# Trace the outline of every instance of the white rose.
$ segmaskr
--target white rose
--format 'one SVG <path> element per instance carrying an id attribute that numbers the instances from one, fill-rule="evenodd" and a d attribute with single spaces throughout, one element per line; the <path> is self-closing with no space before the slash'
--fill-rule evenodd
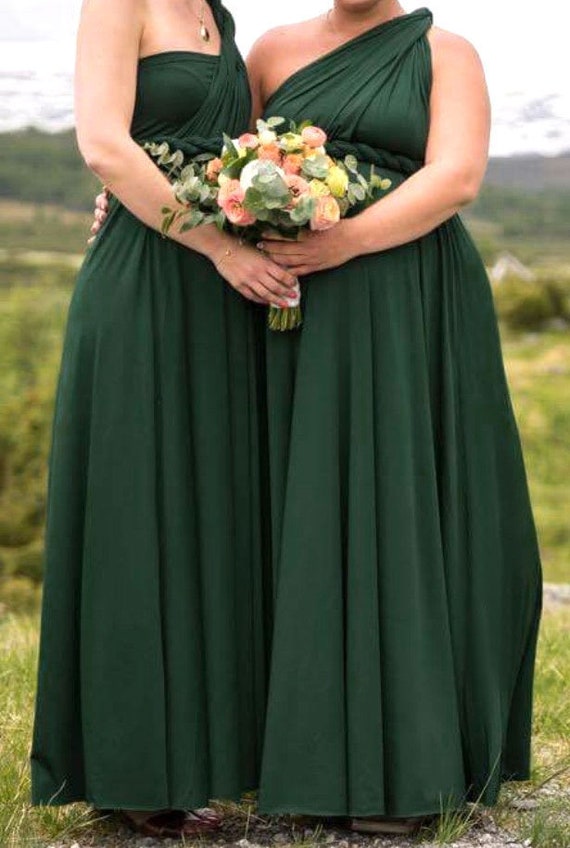
<path id="1" fill-rule="evenodd" d="M 263 130 L 259 135 L 259 141 L 261 145 L 269 145 L 273 143 L 277 140 L 277 134 L 270 130 Z"/>
<path id="2" fill-rule="evenodd" d="M 274 173 L 278 174 L 283 178 L 285 175 L 283 170 L 275 165 L 273 162 L 266 160 L 254 160 L 246 165 L 241 172 L 240 181 L 241 186 L 245 191 L 253 185 L 253 181 L 255 177 L 262 173 Z"/>

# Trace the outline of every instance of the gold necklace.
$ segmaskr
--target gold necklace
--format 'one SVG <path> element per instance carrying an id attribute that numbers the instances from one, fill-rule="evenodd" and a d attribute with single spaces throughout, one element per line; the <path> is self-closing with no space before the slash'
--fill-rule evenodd
<path id="1" fill-rule="evenodd" d="M 200 25 L 199 30 L 199 34 L 202 41 L 206 43 L 210 43 L 211 37 L 210 32 L 205 22 L 206 0 L 202 0 L 199 16 L 192 8 L 193 13 L 198 20 Z"/>

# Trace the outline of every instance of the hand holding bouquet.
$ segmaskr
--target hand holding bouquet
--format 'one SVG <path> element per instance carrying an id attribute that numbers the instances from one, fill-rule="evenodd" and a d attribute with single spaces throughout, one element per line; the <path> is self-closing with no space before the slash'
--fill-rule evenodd
<path id="1" fill-rule="evenodd" d="M 376 189 L 387 190 L 391 183 L 375 174 L 372 167 L 369 181 L 359 173 L 355 156 L 348 156 L 342 161 L 335 161 L 326 154 L 326 132 L 308 123 L 298 126 L 291 122 L 288 132 L 279 134 L 276 129 L 286 123 L 283 118 L 275 117 L 257 123 L 257 134 L 247 133 L 234 140 L 224 135 L 224 147 L 219 157 L 204 153 L 185 164 L 181 151 L 172 152 L 166 143 L 145 145 L 160 166 L 167 168 L 177 201 L 185 208 L 181 210 L 163 209 L 163 234 L 176 224 L 184 231 L 203 224 L 215 223 L 221 228 L 229 229 L 244 240 L 256 243 L 269 231 L 277 232 L 281 237 L 296 239 L 302 229 L 321 231 L 334 227 L 353 205 L 375 200 Z M 301 324 L 300 291 L 289 307 L 270 306 L 269 327 L 278 330 L 293 329 Z"/>

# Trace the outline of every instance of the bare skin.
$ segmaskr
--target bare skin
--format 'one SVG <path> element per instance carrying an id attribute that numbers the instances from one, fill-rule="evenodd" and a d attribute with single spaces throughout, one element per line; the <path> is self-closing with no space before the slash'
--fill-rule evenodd
<path id="1" fill-rule="evenodd" d="M 386 250 L 412 241 L 428 233 L 448 219 L 477 196 L 487 165 L 490 127 L 490 105 L 484 74 L 479 57 L 470 43 L 458 36 L 435 27 L 427 34 L 432 52 L 433 82 L 430 106 L 431 119 L 425 166 L 400 187 L 356 217 L 341 221 L 334 229 L 321 233 L 304 233 L 296 244 L 268 238 L 261 245 L 265 252 L 297 276 L 340 266 L 356 256 Z M 257 115 L 261 113 L 270 96 L 296 71 L 367 30 L 404 13 L 402 6 L 395 0 L 335 0 L 332 11 L 306 22 L 271 30 L 257 41 L 250 54 L 248 64 Z"/>
<path id="2" fill-rule="evenodd" d="M 109 3 L 104 0 L 84 0 L 79 28 L 76 73 L 76 109 L 77 133 L 80 150 L 87 164 L 124 206 L 149 227 L 160 230 L 163 206 L 174 206 L 172 190 L 166 178 L 131 137 L 129 132 L 135 104 L 137 65 L 139 58 L 159 52 L 173 50 L 220 53 L 220 37 L 208 3 L 205 20 L 213 38 L 206 46 L 199 37 L 200 0 L 124 0 L 120 3 Z M 281 302 L 296 284 L 295 278 L 272 260 L 211 225 L 183 233 L 172 230 L 172 239 L 208 257 L 231 286 L 247 298 L 258 303 Z"/>

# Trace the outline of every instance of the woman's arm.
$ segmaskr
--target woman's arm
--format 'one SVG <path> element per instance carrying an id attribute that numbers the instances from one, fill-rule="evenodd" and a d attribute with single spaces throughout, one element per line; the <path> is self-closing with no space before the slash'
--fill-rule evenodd
<path id="1" fill-rule="evenodd" d="M 298 276 L 343 264 L 355 256 L 386 250 L 414 240 L 430 232 L 476 198 L 486 170 L 490 127 L 490 106 L 484 74 L 479 57 L 473 47 L 462 38 L 437 30 L 432 35 L 433 82 L 430 106 L 430 127 L 425 166 L 394 191 L 354 218 L 345 220 L 328 232 L 307 234 L 298 244 L 264 240 L 263 246 L 272 257 Z"/>
<path id="2" fill-rule="evenodd" d="M 121 202 L 129 210 L 146 225 L 160 232 L 163 207 L 177 206 L 169 181 L 129 134 L 135 102 L 139 47 L 144 25 L 144 0 L 84 0 L 79 28 L 76 70 L 76 117 L 79 148 L 88 166 Z M 172 230 L 171 237 L 178 242 L 203 254 L 212 260 L 232 286 L 251 299 L 264 301 L 284 296 L 296 283 L 293 277 L 254 250 L 240 245 L 230 235 L 220 232 L 213 224 L 183 233 Z"/>

